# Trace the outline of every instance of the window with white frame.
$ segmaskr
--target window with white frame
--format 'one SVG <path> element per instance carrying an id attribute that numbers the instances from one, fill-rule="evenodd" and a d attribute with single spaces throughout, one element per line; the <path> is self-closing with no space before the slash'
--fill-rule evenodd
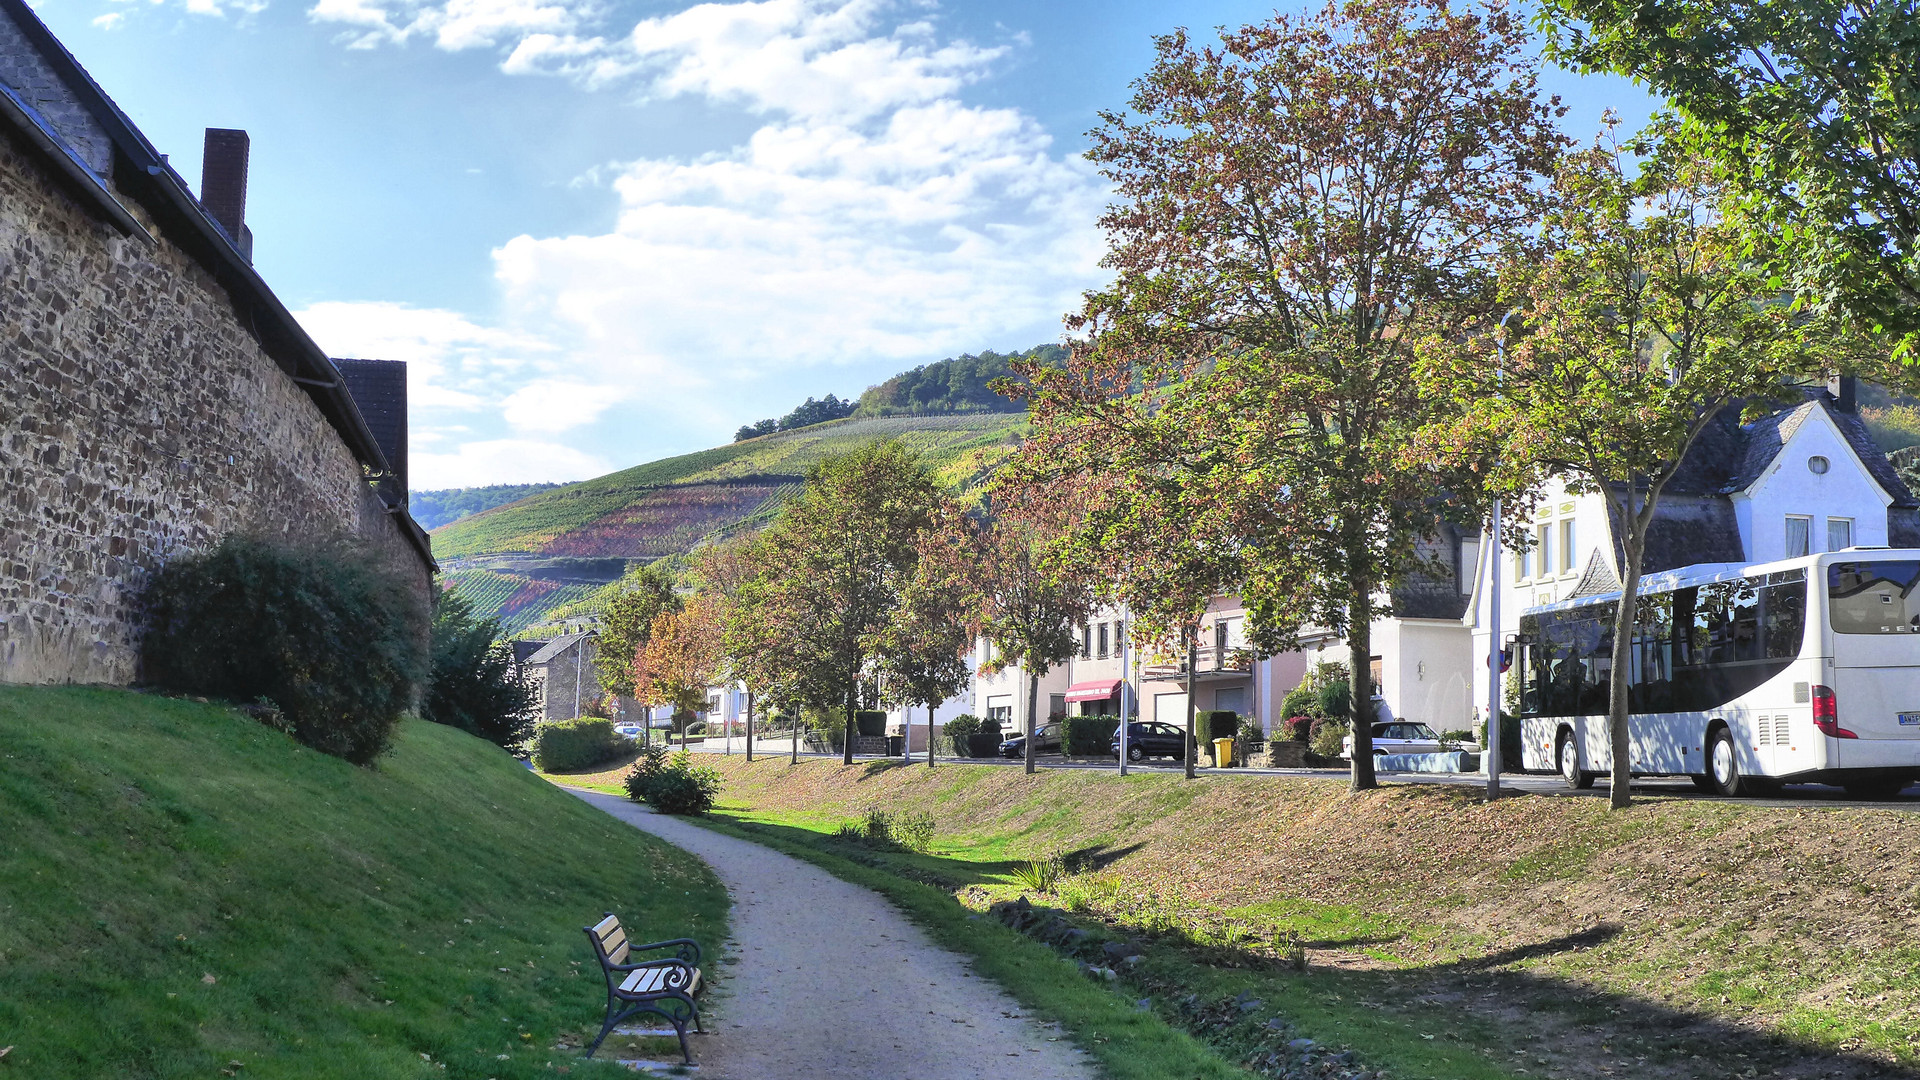
<path id="1" fill-rule="evenodd" d="M 1791 558 L 1810 554 L 1810 538 L 1812 518 L 1808 516 L 1788 515 L 1785 520 L 1785 550 L 1784 557 Z"/>
<path id="2" fill-rule="evenodd" d="M 1109 625 L 1103 622 L 1097 625 L 1097 637 L 1098 649 L 1096 655 L 1100 658 L 1106 658 L 1110 652 Z"/>
<path id="3" fill-rule="evenodd" d="M 1563 572 L 1571 572 L 1576 568 L 1575 561 L 1576 533 L 1574 519 L 1566 518 L 1559 521 L 1559 539 L 1560 567 Z"/>
<path id="4" fill-rule="evenodd" d="M 1827 522 L 1827 551 L 1841 551 L 1853 545 L 1853 521 L 1849 518 L 1838 518 L 1828 517 Z"/>
<path id="5" fill-rule="evenodd" d="M 1524 582 L 1529 576 L 1529 565 L 1528 552 L 1524 550 L 1516 550 L 1513 555 L 1514 582 L 1519 583 Z"/>
<path id="6" fill-rule="evenodd" d="M 1552 557 L 1552 523 L 1543 523 L 1536 527 L 1535 534 L 1539 575 L 1545 577 L 1550 575 L 1554 564 Z"/>

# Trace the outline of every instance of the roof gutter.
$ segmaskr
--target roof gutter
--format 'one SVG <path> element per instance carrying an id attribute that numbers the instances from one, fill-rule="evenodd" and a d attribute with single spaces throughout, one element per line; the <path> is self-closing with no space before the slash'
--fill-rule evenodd
<path id="1" fill-rule="evenodd" d="M 158 242 L 113 194 L 98 176 L 59 138 L 39 112 L 17 95 L 13 89 L 0 82 L 0 116 L 9 120 L 46 159 L 78 188 L 81 194 L 123 234 L 144 241 L 150 248 Z"/>

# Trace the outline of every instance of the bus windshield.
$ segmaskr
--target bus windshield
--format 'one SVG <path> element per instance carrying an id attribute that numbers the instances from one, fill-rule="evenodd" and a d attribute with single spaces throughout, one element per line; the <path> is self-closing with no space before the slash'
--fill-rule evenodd
<path id="1" fill-rule="evenodd" d="M 1840 634 L 1920 634 L 1920 596 L 1916 596 L 1916 585 L 1920 585 L 1920 561 L 1906 560 L 1835 562 L 1829 566 L 1828 589 L 1831 627 Z"/>

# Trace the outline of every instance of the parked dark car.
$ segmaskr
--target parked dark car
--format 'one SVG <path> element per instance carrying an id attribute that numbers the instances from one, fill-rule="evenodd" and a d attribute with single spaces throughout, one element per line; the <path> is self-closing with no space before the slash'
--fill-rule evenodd
<path id="1" fill-rule="evenodd" d="M 1036 753 L 1059 752 L 1061 748 L 1062 732 L 1062 723 L 1058 720 L 1051 720 L 1040 728 L 1036 733 L 1035 748 Z M 1000 746 L 1000 753 L 1006 758 L 1022 758 L 1025 753 L 1025 733 L 1015 733 L 1003 741 Z"/>
<path id="2" fill-rule="evenodd" d="M 1185 751 L 1185 731 L 1168 723 L 1135 721 L 1128 725 L 1128 759 L 1137 762 L 1152 757 L 1169 757 L 1182 761 Z M 1120 754 L 1120 740 L 1117 732 L 1110 744 L 1109 752 L 1117 758 Z"/>

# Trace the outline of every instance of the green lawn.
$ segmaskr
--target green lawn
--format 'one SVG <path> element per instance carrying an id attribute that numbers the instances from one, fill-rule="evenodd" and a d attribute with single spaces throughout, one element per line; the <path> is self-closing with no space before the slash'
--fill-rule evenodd
<path id="1" fill-rule="evenodd" d="M 725 936 L 726 893 L 701 863 L 555 790 L 493 746 L 451 729 L 416 721 L 402 725 L 395 749 L 370 770 L 322 756 L 223 707 L 100 689 L 0 687 L 0 1046 L 8 1046 L 0 1077 L 498 1078 L 633 1075 L 613 1064 L 582 1063 L 575 1048 L 598 1027 L 605 990 L 579 928 L 615 909 L 639 939 L 691 935 L 714 949 Z"/>

